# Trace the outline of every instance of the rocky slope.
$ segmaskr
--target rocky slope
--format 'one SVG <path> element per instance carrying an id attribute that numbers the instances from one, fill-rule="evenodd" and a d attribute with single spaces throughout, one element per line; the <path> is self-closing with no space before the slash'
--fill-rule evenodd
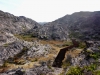
<path id="1" fill-rule="evenodd" d="M 52 22 L 47 23 L 40 28 L 40 29 L 36 31 L 37 33 L 36 37 L 37 36 L 39 38 L 44 39 L 48 39 L 61 40 L 65 40 L 69 38 L 69 37 L 73 38 L 74 36 L 74 38 L 89 39 L 100 39 L 100 35 L 99 37 L 100 31 L 100 12 L 98 11 L 94 11 L 96 12 L 77 12 L 70 15 L 66 15 L 63 17 L 56 20 Z M 30 33 L 34 31 L 33 35 L 34 34 L 35 34 L 35 31 L 33 30 L 28 31 L 30 32 Z"/>
<path id="2" fill-rule="evenodd" d="M 33 40 L 29 42 L 30 41 L 25 41 L 25 39 L 22 39 L 15 36 L 26 32 L 31 29 L 37 30 L 36 29 L 41 26 L 36 22 L 35 21 L 30 19 L 23 16 L 19 16 L 19 17 L 12 15 L 12 14 L 1 11 L 0 12 L 0 72 L 2 71 L 4 67 L 7 68 L 7 65 L 8 63 L 11 64 L 9 63 L 14 64 L 24 64 L 28 62 L 32 62 L 29 60 L 27 60 L 27 58 L 29 59 L 33 59 L 43 57 L 48 55 L 52 50 L 51 46 L 47 44 L 44 45 L 39 42 L 40 41 L 34 40 Z M 20 62 L 21 60 L 25 60 L 21 63 Z M 28 40 L 28 37 L 27 38 Z"/>
<path id="3" fill-rule="evenodd" d="M 23 33 L 24 32 L 31 29 L 32 28 L 40 26 L 38 23 L 31 19 L 27 18 L 23 16 L 20 16 L 18 17 L 6 12 L 0 11 L 0 32 L 7 32 L 15 34 Z"/>

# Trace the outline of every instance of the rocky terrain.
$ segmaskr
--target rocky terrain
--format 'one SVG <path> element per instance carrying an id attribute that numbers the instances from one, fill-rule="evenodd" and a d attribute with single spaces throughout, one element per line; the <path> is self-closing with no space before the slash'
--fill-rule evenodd
<path id="1" fill-rule="evenodd" d="M 65 40 L 69 38 L 74 38 L 85 39 L 89 40 L 87 39 L 91 39 L 95 40 L 100 39 L 100 35 L 99 37 L 100 31 L 100 12 L 98 11 L 94 11 L 96 12 L 77 12 L 70 15 L 66 15 L 63 17 L 56 20 L 52 22 L 47 23 L 45 24 L 40 28 L 39 29 L 36 36 L 39 38 L 44 39 L 46 39 L 51 40 L 49 39 L 58 40 Z M 29 33 L 32 33 L 34 31 L 33 35 L 35 32 L 34 30 L 30 30 Z"/>
<path id="2" fill-rule="evenodd" d="M 100 13 L 99 11 L 93 12 L 78 12 L 74 13 L 71 15 L 67 15 L 52 22 L 46 23 L 43 25 L 40 24 L 30 19 L 23 16 L 15 16 L 11 14 L 6 12 L 0 11 L 0 75 L 100 75 L 100 38 L 99 34 L 100 34 L 99 24 L 100 17 Z"/>

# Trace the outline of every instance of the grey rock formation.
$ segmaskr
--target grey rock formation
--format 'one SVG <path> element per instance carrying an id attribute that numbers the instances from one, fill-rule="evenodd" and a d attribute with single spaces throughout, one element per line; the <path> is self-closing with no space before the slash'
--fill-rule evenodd
<path id="1" fill-rule="evenodd" d="M 21 43 L 17 41 L 10 43 L 5 46 L 4 44 L 4 46 L 0 46 L 0 62 L 1 60 L 0 64 L 2 67 L 3 63 L 1 62 L 3 62 L 9 58 L 10 57 L 14 57 L 14 55 L 19 54 L 17 53 L 21 52 L 24 47 L 25 46 Z"/>
<path id="2" fill-rule="evenodd" d="M 0 31 L 0 46 L 5 44 L 14 42 L 14 41 L 18 40 L 13 34 L 5 32 L 1 33 Z"/>
<path id="3" fill-rule="evenodd" d="M 49 45 L 43 45 L 38 42 L 34 41 L 35 42 L 30 42 L 18 40 L 15 41 L 11 43 L 9 43 L 5 45 L 5 44 L 1 46 L 0 47 L 0 65 L 2 66 L 4 61 L 8 59 L 10 57 L 11 58 L 12 56 L 12 58 L 16 55 L 20 53 L 27 48 L 28 50 L 27 49 L 26 53 L 25 53 L 19 58 L 23 57 L 21 58 L 32 57 L 37 57 L 44 56 L 48 54 L 50 52 L 51 48 Z"/>
<path id="4" fill-rule="evenodd" d="M 33 42 L 33 43 L 32 47 L 30 47 L 26 54 L 23 55 L 23 57 L 28 57 L 32 58 L 44 56 L 48 55 L 52 49 L 50 45 L 45 45 L 41 44 L 38 42 Z"/>

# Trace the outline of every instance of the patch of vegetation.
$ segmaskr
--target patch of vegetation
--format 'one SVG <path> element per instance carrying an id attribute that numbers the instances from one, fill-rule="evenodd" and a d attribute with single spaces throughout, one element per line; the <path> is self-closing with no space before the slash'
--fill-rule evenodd
<path id="1" fill-rule="evenodd" d="M 100 50 L 100 47 L 97 48 Z"/>
<path id="2" fill-rule="evenodd" d="M 92 50 L 88 50 L 90 49 L 86 50 L 87 53 L 93 53 Z"/>
<path id="3" fill-rule="evenodd" d="M 88 66 L 85 66 L 83 69 L 85 70 L 94 72 L 95 69 L 96 71 L 97 65 L 96 64 L 92 64 Z"/>
<path id="4" fill-rule="evenodd" d="M 2 46 L 7 47 L 9 46 L 9 43 L 7 43 Z"/>
<path id="5" fill-rule="evenodd" d="M 42 74 L 39 75 L 46 75 L 42 73 Z"/>
<path id="6" fill-rule="evenodd" d="M 37 38 L 34 38 L 32 34 L 26 35 L 20 35 L 16 34 L 15 36 L 20 39 L 23 40 L 28 41 L 32 41 Z"/>
<path id="7" fill-rule="evenodd" d="M 83 69 L 77 66 L 75 67 L 71 67 L 67 73 L 66 75 L 84 75 L 82 73 Z"/>
<path id="8" fill-rule="evenodd" d="M 84 36 L 79 32 L 71 31 L 69 35 L 70 38 L 81 38 L 81 40 Z"/>
<path id="9" fill-rule="evenodd" d="M 99 57 L 100 59 L 100 53 L 99 52 L 97 53 L 91 53 L 90 56 L 91 57 L 97 60 Z"/>
<path id="10" fill-rule="evenodd" d="M 95 75 L 100 75 L 100 71 L 96 71 L 92 74 Z"/>
<path id="11" fill-rule="evenodd" d="M 79 48 L 83 48 L 81 49 L 86 48 L 86 44 L 84 42 L 80 42 L 79 44 Z"/>
<path id="12" fill-rule="evenodd" d="M 22 51 L 14 56 L 14 58 L 15 60 L 19 58 L 26 53 L 27 53 L 28 49 L 27 47 L 23 47 Z"/>
<path id="13" fill-rule="evenodd" d="M 25 60 L 21 59 L 17 60 L 13 60 L 15 61 L 13 63 L 17 65 L 24 65 L 26 63 Z"/>
<path id="14" fill-rule="evenodd" d="M 38 61 L 38 58 L 29 58 L 28 60 L 32 62 L 34 62 Z"/>
<path id="15" fill-rule="evenodd" d="M 63 62 L 62 67 L 65 69 L 72 64 L 69 62 Z"/>
<path id="16" fill-rule="evenodd" d="M 62 68 L 66 69 L 68 66 L 71 66 L 71 62 L 70 62 L 72 58 L 71 55 L 67 55 L 65 59 L 64 59 L 62 64 Z"/>
<path id="17" fill-rule="evenodd" d="M 5 61 L 2 66 L 3 67 L 7 67 L 8 66 L 8 62 L 6 61 Z"/>
<path id="18" fill-rule="evenodd" d="M 64 72 L 63 72 L 58 75 L 64 75 Z"/>
<path id="19" fill-rule="evenodd" d="M 62 44 L 63 47 L 72 45 L 73 44 L 72 41 L 67 41 L 65 42 L 64 42 L 63 46 Z"/>
<path id="20" fill-rule="evenodd" d="M 100 71 L 96 71 L 97 65 L 96 64 L 92 64 L 88 66 L 85 66 L 81 68 L 77 66 L 75 67 L 71 67 L 68 71 L 66 75 L 85 75 L 83 74 L 84 72 L 85 71 L 89 72 L 89 70 L 92 74 L 93 75 L 99 75 Z"/>

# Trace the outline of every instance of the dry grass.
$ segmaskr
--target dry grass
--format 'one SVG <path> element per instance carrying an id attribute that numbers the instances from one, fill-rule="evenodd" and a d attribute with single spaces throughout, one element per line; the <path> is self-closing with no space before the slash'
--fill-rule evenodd
<path id="1" fill-rule="evenodd" d="M 19 68 L 27 69 L 35 67 L 33 65 L 38 63 L 36 62 L 29 62 L 23 65 L 18 65 L 12 64 L 8 64 L 10 70 L 11 69 L 15 69 L 21 67 Z"/>
<path id="2" fill-rule="evenodd" d="M 35 40 L 37 40 L 37 38 L 34 38 L 30 35 L 19 35 L 15 34 L 17 35 L 13 35 L 19 39 L 31 42 Z"/>
<path id="3" fill-rule="evenodd" d="M 66 57 L 67 55 L 67 54 L 72 56 L 70 57 L 77 57 L 75 56 L 79 55 L 79 52 L 80 54 L 83 49 L 73 49 L 71 50 L 66 52 Z"/>
<path id="4" fill-rule="evenodd" d="M 56 56 L 53 54 L 49 54 L 48 56 L 39 58 L 38 61 L 46 61 L 51 60 Z"/>

